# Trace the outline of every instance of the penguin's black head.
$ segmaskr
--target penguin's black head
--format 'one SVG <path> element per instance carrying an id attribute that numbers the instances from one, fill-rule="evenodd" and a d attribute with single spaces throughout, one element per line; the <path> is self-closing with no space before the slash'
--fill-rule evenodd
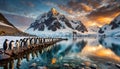
<path id="1" fill-rule="evenodd" d="M 5 39 L 5 41 L 8 41 L 8 39 Z"/>
<path id="2" fill-rule="evenodd" d="M 13 40 L 10 42 L 15 42 Z"/>
<path id="3" fill-rule="evenodd" d="M 18 42 L 18 40 L 15 41 Z"/>
<path id="4" fill-rule="evenodd" d="M 22 41 L 22 39 L 19 40 Z"/>

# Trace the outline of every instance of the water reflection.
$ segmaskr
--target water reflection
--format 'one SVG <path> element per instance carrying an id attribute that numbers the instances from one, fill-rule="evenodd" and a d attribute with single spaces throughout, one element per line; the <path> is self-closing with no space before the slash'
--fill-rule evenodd
<path id="1" fill-rule="evenodd" d="M 85 46 L 81 53 L 79 54 L 83 54 L 81 55 L 94 58 L 98 58 L 101 59 L 102 57 L 102 60 L 107 60 L 104 62 L 109 61 L 111 61 L 120 62 L 120 57 L 115 54 L 111 49 L 107 48 L 104 47 L 100 45 L 101 46 Z"/>
<path id="2" fill-rule="evenodd" d="M 114 62 L 118 62 L 119 64 L 120 60 L 120 42 L 119 44 L 120 39 L 116 38 L 112 38 L 108 37 L 110 38 L 102 38 L 98 39 L 94 38 L 86 38 L 70 39 L 67 41 L 62 41 L 53 45 L 50 46 L 42 50 L 40 49 L 34 50 L 28 51 L 30 52 L 25 52 L 25 54 L 20 56 L 18 56 L 12 60 L 8 61 L 2 65 L 0 64 L 2 66 L 4 66 L 4 69 L 9 69 L 7 68 L 14 69 L 28 69 L 30 68 L 32 63 L 36 63 L 38 67 L 39 66 L 45 66 L 49 67 L 50 66 L 55 67 L 53 66 L 57 64 L 59 65 L 68 65 L 63 63 L 70 63 L 71 61 L 71 65 L 76 64 L 74 65 L 80 64 L 84 61 L 92 61 L 94 64 L 94 62 L 99 65 L 102 59 L 105 62 L 109 61 Z M 62 67 L 64 66 L 60 66 Z M 100 69 L 102 69 L 101 67 Z"/>
<path id="3" fill-rule="evenodd" d="M 120 39 L 120 38 L 115 38 L 107 37 L 109 38 L 106 38 L 102 39 L 104 38 L 99 39 L 100 44 L 105 47 L 110 49 L 116 54 L 119 56 L 120 56 L 120 41 L 119 43 Z"/>

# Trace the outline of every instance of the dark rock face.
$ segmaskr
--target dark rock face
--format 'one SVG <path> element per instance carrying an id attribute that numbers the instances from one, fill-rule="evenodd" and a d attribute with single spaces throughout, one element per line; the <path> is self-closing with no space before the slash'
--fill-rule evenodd
<path id="1" fill-rule="evenodd" d="M 118 23 L 116 23 L 116 19 L 110 23 L 110 26 L 112 26 L 111 29 L 115 29 L 115 28 L 119 27 L 120 23 L 120 22 Z"/>
<path id="2" fill-rule="evenodd" d="M 80 31 L 83 33 L 85 32 L 83 31 L 87 31 L 87 30 L 83 24 L 79 25 L 74 29 Z"/>
<path id="3" fill-rule="evenodd" d="M 119 15 L 109 24 L 105 25 L 100 28 L 98 32 L 102 34 L 103 33 L 107 30 L 109 30 L 107 31 L 113 30 L 119 27 L 120 27 L 120 15 Z"/>
<path id="4" fill-rule="evenodd" d="M 104 33 L 104 31 L 102 31 L 101 27 L 100 30 L 97 32 L 102 33 Z"/>
<path id="5" fill-rule="evenodd" d="M 60 14 L 60 13 L 57 12 L 57 9 L 56 11 L 53 7 L 49 12 L 42 15 L 43 16 L 38 17 L 34 23 L 32 23 L 28 29 L 33 28 L 35 32 L 35 30 L 42 31 L 46 30 L 45 29 L 53 31 L 56 31 L 60 29 L 64 29 L 69 28 L 73 30 L 77 30 L 78 31 L 83 32 L 87 31 L 86 27 L 79 21 L 76 22 L 76 24 L 75 23 L 75 22 L 70 20 L 65 17 L 65 16 Z M 75 28 L 71 25 L 74 24 L 76 25 L 76 27 Z"/>

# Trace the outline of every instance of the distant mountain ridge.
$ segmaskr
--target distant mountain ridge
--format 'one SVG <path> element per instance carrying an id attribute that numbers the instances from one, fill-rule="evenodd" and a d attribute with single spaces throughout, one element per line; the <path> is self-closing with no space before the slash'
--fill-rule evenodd
<path id="1" fill-rule="evenodd" d="M 96 32 L 97 33 L 100 27 L 95 25 L 96 26 L 89 26 L 88 29 L 89 32 Z"/>

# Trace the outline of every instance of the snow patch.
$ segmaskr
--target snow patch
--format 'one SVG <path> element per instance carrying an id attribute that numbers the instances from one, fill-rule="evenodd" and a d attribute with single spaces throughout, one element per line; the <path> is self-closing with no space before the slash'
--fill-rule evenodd
<path id="1" fill-rule="evenodd" d="M 13 27 L 2 22 L 0 22 L 0 25 L 10 27 L 14 28 Z"/>

